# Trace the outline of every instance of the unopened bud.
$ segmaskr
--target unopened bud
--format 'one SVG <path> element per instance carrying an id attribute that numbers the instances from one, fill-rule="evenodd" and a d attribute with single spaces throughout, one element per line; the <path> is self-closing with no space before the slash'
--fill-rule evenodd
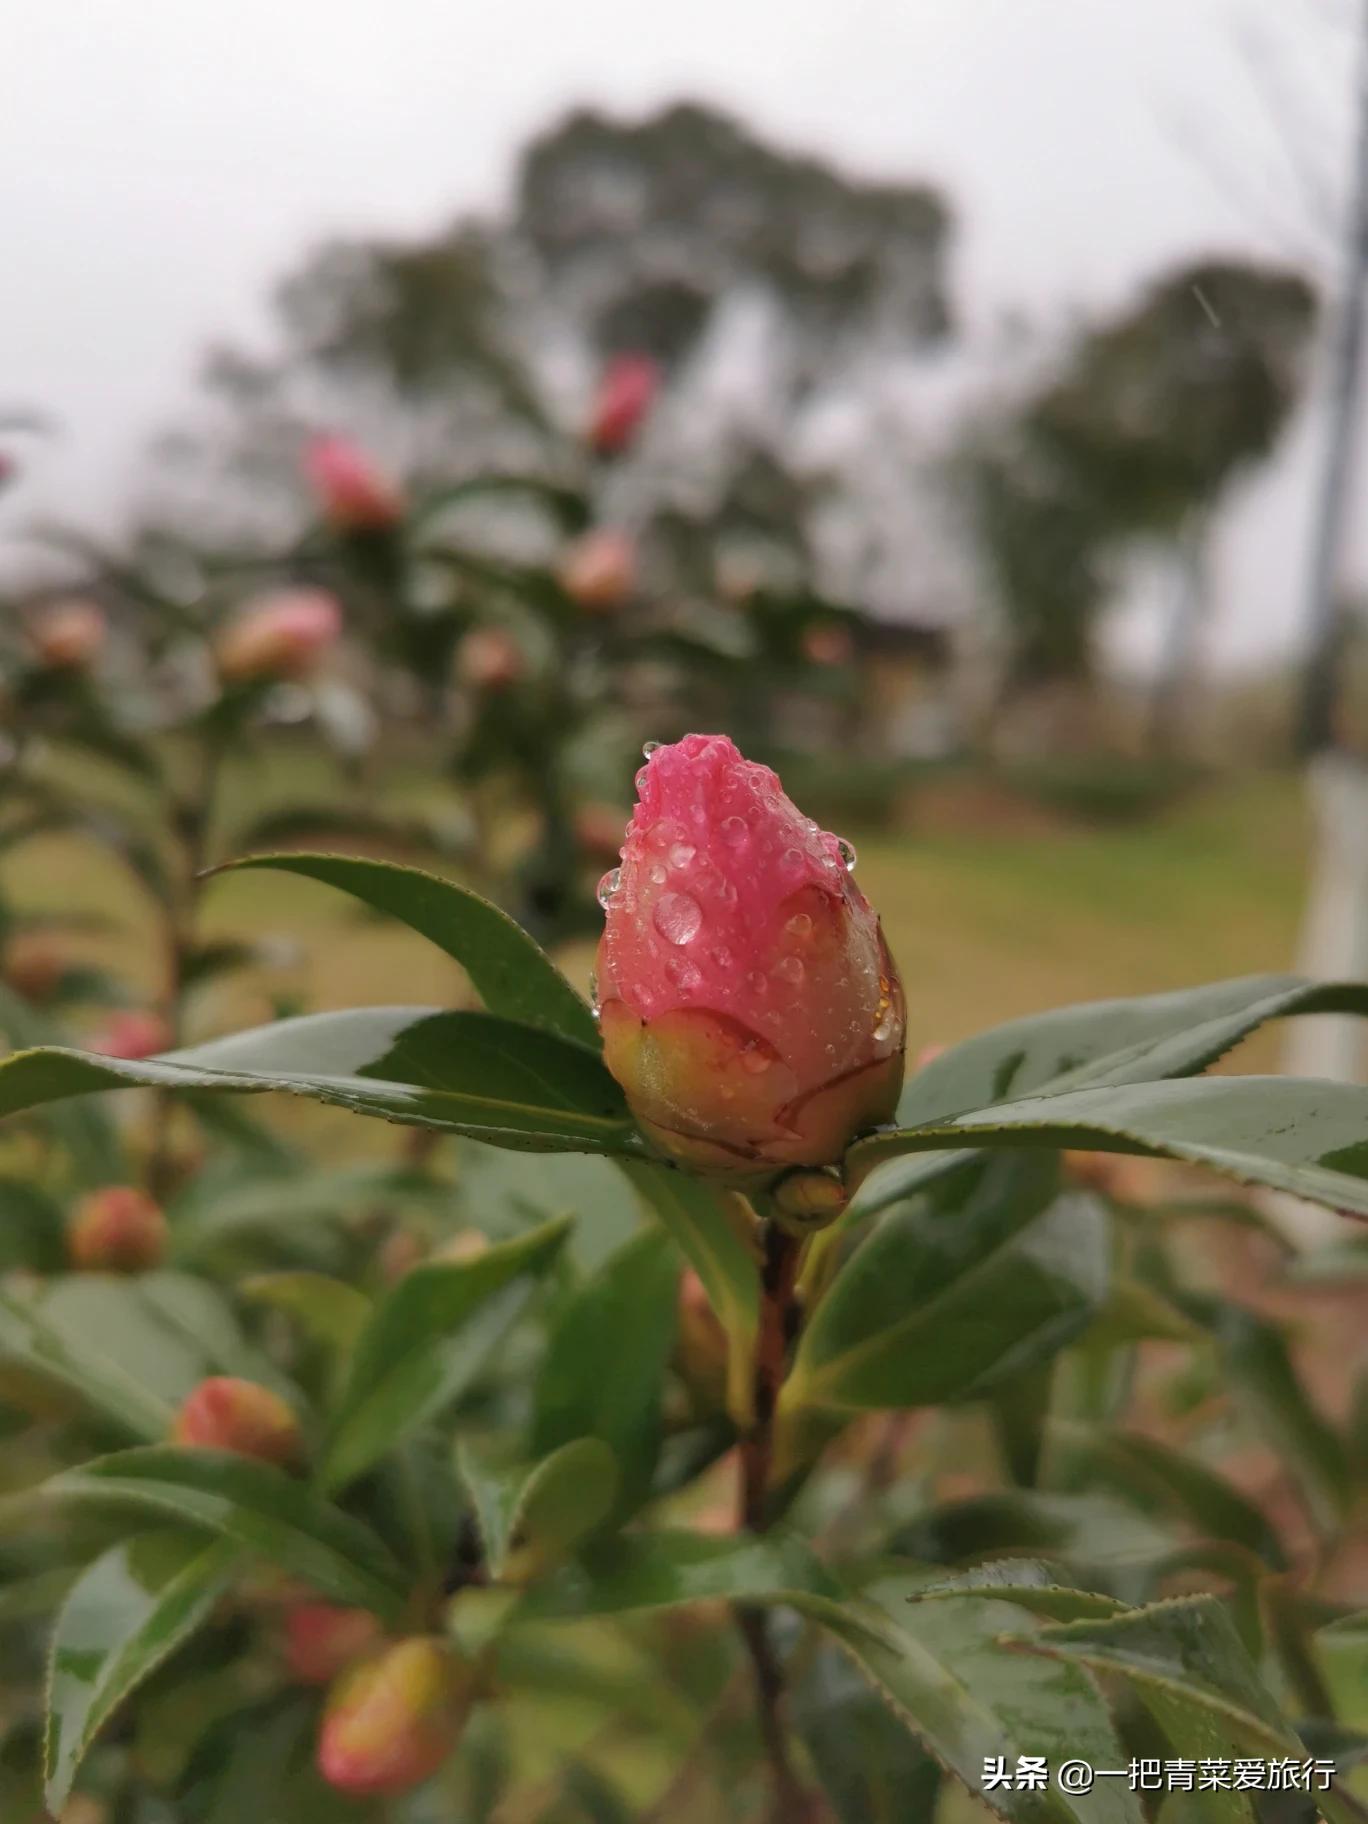
<path id="1" fill-rule="evenodd" d="M 233 1377 L 211 1377 L 201 1382 L 183 1402 L 174 1424 L 171 1442 L 188 1447 L 228 1451 L 286 1468 L 296 1466 L 302 1454 L 302 1439 L 298 1421 L 290 1406 L 273 1391 L 257 1383 Z"/>
<path id="2" fill-rule="evenodd" d="M 39 1005 L 51 999 L 59 986 L 65 970 L 65 962 L 61 952 L 50 940 L 38 934 L 20 934 L 6 945 L 3 958 L 3 978 L 7 986 L 27 1000 Z"/>
<path id="3" fill-rule="evenodd" d="M 150 1057 L 169 1049 L 174 1044 L 174 1035 L 164 1016 L 149 1010 L 128 1009 L 114 1013 L 105 1025 L 89 1036 L 85 1049 L 105 1056 L 127 1060 L 137 1060 Z"/>
<path id="4" fill-rule="evenodd" d="M 327 1685 L 379 1644 L 382 1629 L 376 1616 L 365 1610 L 311 1601 L 295 1604 L 284 1617 L 284 1657 L 290 1675 L 301 1684 Z"/>
<path id="5" fill-rule="evenodd" d="M 848 628 L 839 623 L 818 623 L 810 624 L 802 633 L 801 644 L 804 657 L 812 664 L 827 667 L 832 667 L 850 664 L 854 656 L 854 641 Z"/>
<path id="6" fill-rule="evenodd" d="M 385 1648 L 341 1675 L 329 1697 L 318 1742 L 317 1763 L 322 1776 L 335 1788 L 355 1795 L 392 1795 L 406 1792 L 431 1776 L 447 1758 L 459 1738 L 471 1700 L 472 1682 L 469 1668 L 445 1642 L 429 1637 L 414 1637 Z"/>
<path id="7" fill-rule="evenodd" d="M 475 691 L 496 692 L 507 690 L 521 681 L 527 668 L 524 652 L 516 638 L 504 628 L 490 626 L 474 627 L 462 637 L 456 652 L 456 669 L 459 680 L 468 688 Z"/>
<path id="8" fill-rule="evenodd" d="M 67 1231 L 68 1250 L 73 1265 L 82 1270 L 135 1273 L 156 1267 L 164 1256 L 168 1234 L 166 1219 L 158 1205 L 144 1192 L 132 1186 L 109 1186 L 90 1192 L 74 1207 Z"/>
<path id="9" fill-rule="evenodd" d="M 581 609 L 592 614 L 610 614 L 621 608 L 629 598 L 635 585 L 636 562 L 632 541 L 625 533 L 603 528 L 590 531 L 574 542 L 565 553 L 560 569 L 560 581 L 566 592 Z"/>
<path id="10" fill-rule="evenodd" d="M 220 630 L 215 642 L 215 656 L 221 678 L 238 684 L 251 680 L 299 678 L 308 674 L 327 650 L 336 643 L 342 628 L 342 611 L 335 597 L 326 590 L 300 587 L 275 591 L 246 606 Z"/>
<path id="11" fill-rule="evenodd" d="M 404 501 L 399 491 L 355 442 L 338 434 L 313 437 L 304 453 L 304 471 L 327 518 L 341 530 L 353 532 L 375 532 L 395 526 L 404 515 Z"/>
<path id="12" fill-rule="evenodd" d="M 717 1410 L 725 1404 L 729 1350 L 727 1336 L 698 1274 L 687 1266 L 681 1274 L 678 1297 L 675 1354 L 675 1362 L 681 1376 L 698 1404 L 707 1409 Z"/>
<path id="13" fill-rule="evenodd" d="M 776 1221 L 789 1233 L 800 1236 L 814 1233 L 828 1227 L 840 1217 L 850 1200 L 841 1179 L 832 1172 L 801 1169 L 787 1174 L 775 1185 L 771 1195 Z"/>
<path id="14" fill-rule="evenodd" d="M 619 454 L 631 443 L 655 400 L 660 384 L 660 371 L 655 361 L 645 355 L 628 354 L 615 357 L 604 370 L 593 406 L 588 429 L 588 441 L 597 454 L 607 456 Z"/>
<path id="15" fill-rule="evenodd" d="M 75 670 L 88 666 L 98 655 L 104 643 L 106 632 L 106 619 L 103 609 L 96 602 L 75 599 L 50 605 L 30 626 L 30 637 L 39 661 L 52 669 Z"/>

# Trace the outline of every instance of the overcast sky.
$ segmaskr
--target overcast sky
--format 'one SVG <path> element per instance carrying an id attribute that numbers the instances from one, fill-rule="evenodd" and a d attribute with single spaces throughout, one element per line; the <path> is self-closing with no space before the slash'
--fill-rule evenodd
<path id="1" fill-rule="evenodd" d="M 859 171 L 934 179 L 952 194 L 960 221 L 954 288 L 972 325 L 1019 305 L 1046 322 L 1075 307 L 1105 309 L 1166 260 L 1212 249 L 1285 254 L 1324 248 L 1239 44 L 1242 30 L 1276 47 L 1261 82 L 1306 123 L 1296 139 L 1332 177 L 1342 160 L 1350 85 L 1348 0 L 692 0 L 670 9 L 624 0 L 242 0 L 2 0 L 5 77 L 0 127 L 0 406 L 31 402 L 61 419 L 61 440 L 32 448 L 30 478 L 0 504 L 0 541 L 42 510 L 89 518 L 116 512 L 144 440 L 190 401 L 197 354 L 210 338 L 259 333 L 268 282 L 329 231 L 420 229 L 501 198 L 515 147 L 555 111 L 584 99 L 631 112 L 687 92 L 734 107 L 783 140 L 824 150 Z M 1313 417 L 1292 440 L 1287 457 L 1238 504 L 1219 550 L 1220 651 L 1246 652 L 1284 639 L 1293 625 L 1317 430 Z"/>

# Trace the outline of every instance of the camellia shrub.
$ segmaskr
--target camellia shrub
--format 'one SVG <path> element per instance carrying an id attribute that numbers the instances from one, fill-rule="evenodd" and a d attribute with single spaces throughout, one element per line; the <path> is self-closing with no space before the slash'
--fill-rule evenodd
<path id="1" fill-rule="evenodd" d="M 380 861 L 323 854 L 261 854 L 230 865 L 312 878 L 408 925 L 462 964 L 481 1008 L 373 1007 L 309 1015 L 157 1056 L 114 1056 L 41 1045 L 0 1064 L 0 1112 L 66 1115 L 26 1187 L 10 1184 L 10 1274 L 0 1295 L 0 1392 L 8 1435 L 0 1619 L 8 1638 L 0 1815 L 158 1824 L 333 1820 L 956 1819 L 987 1812 L 1014 1820 L 1361 1819 L 1368 1725 L 1368 1633 L 1361 1612 L 1364 1402 L 1323 1400 L 1248 1262 L 1264 1248 L 1286 1303 L 1316 1278 L 1364 1271 L 1361 1247 L 1288 1262 L 1243 1196 L 1136 1188 L 1130 1162 L 1168 1160 L 1368 1217 L 1368 1088 L 1203 1072 L 1265 1021 L 1303 1012 L 1368 1013 L 1368 988 L 1270 976 L 1021 1018 L 903 1069 L 917 1005 L 855 880 L 856 857 L 722 737 L 693 735 L 648 755 L 619 864 L 600 883 L 604 920 L 592 1007 L 510 917 L 456 883 Z M 356 1183 L 250 1123 L 236 1148 L 166 1200 L 88 1181 L 92 1094 L 150 1090 L 160 1110 L 273 1091 L 461 1140 L 458 1146 Z M 375 1250 L 371 1206 L 407 1198 L 429 1214 L 423 1248 Z M 1225 1237 L 1216 1284 L 1190 1272 L 1195 1227 Z"/>

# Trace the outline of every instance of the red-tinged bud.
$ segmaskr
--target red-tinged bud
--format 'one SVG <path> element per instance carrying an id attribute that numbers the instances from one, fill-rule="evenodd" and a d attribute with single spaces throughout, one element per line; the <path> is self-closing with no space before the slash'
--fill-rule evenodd
<path id="1" fill-rule="evenodd" d="M 814 665 L 833 667 L 851 664 L 854 656 L 854 641 L 848 627 L 833 623 L 813 623 L 802 633 L 801 644 L 804 657 Z"/>
<path id="2" fill-rule="evenodd" d="M 698 1402 L 705 1407 L 715 1409 L 725 1405 L 728 1362 L 728 1339 L 696 1271 L 686 1266 L 681 1276 L 678 1295 L 675 1360 L 679 1373 Z"/>
<path id="3" fill-rule="evenodd" d="M 41 664 L 53 669 L 72 670 L 83 669 L 92 663 L 102 649 L 106 634 L 106 619 L 103 609 L 95 602 L 73 599 L 54 604 L 44 610 L 30 625 L 29 634 L 34 651 Z"/>
<path id="4" fill-rule="evenodd" d="M 456 669 L 459 680 L 472 691 L 501 692 L 518 684 L 526 674 L 527 663 L 523 648 L 512 634 L 500 627 L 486 626 L 473 628 L 463 636 L 456 650 Z"/>
<path id="5" fill-rule="evenodd" d="M 595 452 L 603 457 L 619 454 L 629 446 L 654 402 L 660 386 L 660 371 L 655 361 L 643 355 L 621 355 L 610 361 L 604 370 L 593 406 L 588 429 L 588 441 Z"/>
<path id="6" fill-rule="evenodd" d="M 304 587 L 277 590 L 244 607 L 219 633 L 214 644 L 219 673 L 226 681 L 239 683 L 257 679 L 296 678 L 307 675 L 339 637 L 342 629 L 342 611 L 335 597 L 323 589 Z"/>
<path id="7" fill-rule="evenodd" d="M 368 532 L 389 529 L 401 521 L 405 509 L 402 494 L 354 441 L 340 435 L 320 435 L 309 441 L 304 454 L 304 471 L 326 517 L 342 531 Z"/>
<path id="8" fill-rule="evenodd" d="M 175 1040 L 169 1024 L 163 1016 L 150 1010 L 129 1009 L 115 1012 L 107 1022 L 86 1040 L 86 1049 L 104 1056 L 127 1060 L 137 1060 L 149 1057 L 170 1049 Z"/>
<path id="9" fill-rule="evenodd" d="M 344 1673 L 330 1693 L 318 1742 L 317 1764 L 324 1778 L 338 1790 L 357 1795 L 393 1795 L 407 1791 L 430 1777 L 449 1756 L 460 1735 L 471 1700 L 472 1682 L 469 1669 L 446 1643 L 432 1637 L 414 1637 L 388 1647 Z"/>
<path id="10" fill-rule="evenodd" d="M 301 1684 L 328 1685 L 355 1662 L 374 1650 L 381 1640 L 381 1627 L 377 1618 L 368 1611 L 320 1602 L 301 1602 L 287 1611 L 284 1620 L 284 1658 L 290 1675 Z"/>
<path id="11" fill-rule="evenodd" d="M 591 614 L 610 614 L 620 609 L 630 597 L 635 586 L 636 564 L 634 546 L 626 534 L 610 529 L 596 529 L 585 534 L 568 548 L 563 558 L 559 573 L 562 586 L 578 607 Z"/>
<path id="12" fill-rule="evenodd" d="M 19 934 L 5 946 L 3 961 L 3 978 L 7 986 L 28 1001 L 41 1005 L 51 999 L 59 986 L 66 966 L 62 953 L 50 940 L 40 934 Z"/>
<path id="13" fill-rule="evenodd" d="M 626 814 L 615 805 L 594 802 L 579 807 L 574 814 L 573 825 L 578 846 L 585 858 L 606 865 L 611 865 L 619 859 L 627 820 Z"/>
<path id="14" fill-rule="evenodd" d="M 286 1468 L 296 1465 L 302 1453 L 302 1439 L 297 1418 L 287 1403 L 271 1390 L 254 1382 L 232 1377 L 211 1377 L 201 1382 L 184 1401 L 177 1415 L 170 1440 L 181 1446 L 229 1451 Z"/>
<path id="15" fill-rule="evenodd" d="M 664 1151 L 700 1169 L 742 1177 L 772 1177 L 788 1166 L 837 1164 L 854 1135 L 891 1117 L 902 1081 L 905 1021 L 902 989 L 875 914 L 852 879 L 853 849 L 800 814 L 768 767 L 746 761 L 725 736 L 689 735 L 676 745 L 656 748 L 637 776 L 639 799 L 625 842 L 623 864 L 600 884 L 606 919 L 597 968 L 605 1058 L 642 1126 Z"/>
<path id="16" fill-rule="evenodd" d="M 159 1206 L 144 1192 L 132 1186 L 109 1186 L 91 1192 L 79 1201 L 72 1213 L 67 1230 L 68 1251 L 73 1265 L 80 1269 L 133 1273 L 155 1268 L 164 1256 L 168 1233 L 166 1220 Z"/>

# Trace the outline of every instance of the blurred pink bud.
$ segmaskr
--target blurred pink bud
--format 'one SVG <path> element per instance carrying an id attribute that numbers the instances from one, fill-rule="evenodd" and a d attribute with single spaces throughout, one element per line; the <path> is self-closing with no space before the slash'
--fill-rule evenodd
<path id="1" fill-rule="evenodd" d="M 89 1193 L 77 1203 L 69 1221 L 67 1232 L 68 1252 L 73 1265 L 83 1270 L 133 1273 L 157 1267 L 164 1256 L 168 1234 L 166 1220 L 159 1206 L 144 1192 L 132 1186 L 107 1186 Z"/>
<path id="2" fill-rule="evenodd" d="M 1 972 L 5 984 L 28 1001 L 40 1004 L 50 999 L 59 987 L 66 965 L 62 953 L 49 939 L 38 933 L 21 934 L 6 944 Z"/>
<path id="3" fill-rule="evenodd" d="M 150 1057 L 169 1049 L 174 1044 L 174 1036 L 169 1024 L 163 1016 L 150 1010 L 128 1009 L 113 1013 L 105 1025 L 88 1038 L 85 1049 L 105 1056 L 127 1060 L 136 1060 Z"/>
<path id="4" fill-rule="evenodd" d="M 265 678 L 296 678 L 307 674 L 337 640 L 342 630 L 342 611 L 335 597 L 323 589 L 300 587 L 275 591 L 246 606 L 221 630 L 214 644 L 220 676 L 235 683 Z"/>
<path id="5" fill-rule="evenodd" d="M 369 1611 L 315 1601 L 302 1601 L 289 1608 L 284 1619 L 284 1657 L 291 1676 L 301 1684 L 328 1685 L 345 1669 L 377 1646 L 381 1637 L 380 1621 Z"/>
<path id="6" fill-rule="evenodd" d="M 604 369 L 592 409 L 588 431 L 588 442 L 597 454 L 605 456 L 618 454 L 629 445 L 654 402 L 659 389 L 661 376 L 657 363 L 646 355 L 628 354 L 614 357 Z"/>
<path id="7" fill-rule="evenodd" d="M 270 1389 L 245 1379 L 219 1376 L 203 1379 L 184 1401 L 175 1420 L 170 1441 L 186 1447 L 229 1451 L 283 1468 L 294 1467 L 302 1454 L 302 1440 L 298 1420 L 289 1405 Z"/>
<path id="8" fill-rule="evenodd" d="M 701 1280 L 692 1267 L 685 1267 L 680 1277 L 674 1358 L 677 1369 L 695 1397 L 705 1408 L 718 1409 L 725 1404 L 728 1360 L 728 1342 L 725 1330 L 713 1307 Z"/>
<path id="9" fill-rule="evenodd" d="M 607 865 L 615 863 L 619 858 L 627 820 L 626 814 L 617 806 L 605 803 L 593 802 L 581 806 L 575 811 L 573 821 L 576 840 L 585 858 Z"/>
<path id="10" fill-rule="evenodd" d="M 90 664 L 99 654 L 106 636 L 106 619 L 103 609 L 96 602 L 73 599 L 48 606 L 30 625 L 30 639 L 40 663 L 55 669 L 81 669 Z"/>
<path id="11" fill-rule="evenodd" d="M 803 655 L 811 664 L 823 666 L 837 666 L 850 664 L 854 656 L 854 641 L 849 629 L 842 625 L 830 623 L 814 623 L 804 630 L 801 641 Z"/>
<path id="12" fill-rule="evenodd" d="M 318 1742 L 317 1763 L 322 1776 L 340 1791 L 358 1795 L 403 1793 L 427 1779 L 442 1765 L 458 1741 L 471 1698 L 472 1682 L 468 1668 L 443 1641 L 429 1637 L 413 1637 L 391 1645 L 343 1674 L 330 1693 Z"/>
<path id="13" fill-rule="evenodd" d="M 726 736 L 689 735 L 677 744 L 656 748 L 637 776 L 639 799 L 627 835 L 622 866 L 600 885 L 607 918 L 597 957 L 605 1058 L 639 1120 L 662 1149 L 702 1170 L 771 1177 L 784 1166 L 836 1164 L 854 1135 L 890 1117 L 903 1075 L 904 1013 L 902 989 L 875 914 L 850 876 L 854 851 L 796 809 L 769 768 L 745 760 Z"/>
<path id="14" fill-rule="evenodd" d="M 344 436 L 329 434 L 312 437 L 304 452 L 303 465 L 308 480 L 328 520 L 345 531 L 376 531 L 392 527 L 404 517 L 404 502 L 398 488 L 378 470 L 359 445 Z"/>
<path id="15" fill-rule="evenodd" d="M 526 660 L 522 647 L 513 635 L 503 628 L 490 626 L 472 628 L 462 637 L 456 652 L 457 675 L 463 684 L 472 690 L 495 692 L 511 688 L 521 680 L 526 670 Z"/>
<path id="16" fill-rule="evenodd" d="M 609 529 L 597 529 L 587 533 L 570 545 L 564 555 L 559 572 L 562 587 L 581 609 L 591 613 L 610 613 L 622 607 L 631 594 L 635 584 L 636 564 L 633 542 L 625 533 Z"/>

